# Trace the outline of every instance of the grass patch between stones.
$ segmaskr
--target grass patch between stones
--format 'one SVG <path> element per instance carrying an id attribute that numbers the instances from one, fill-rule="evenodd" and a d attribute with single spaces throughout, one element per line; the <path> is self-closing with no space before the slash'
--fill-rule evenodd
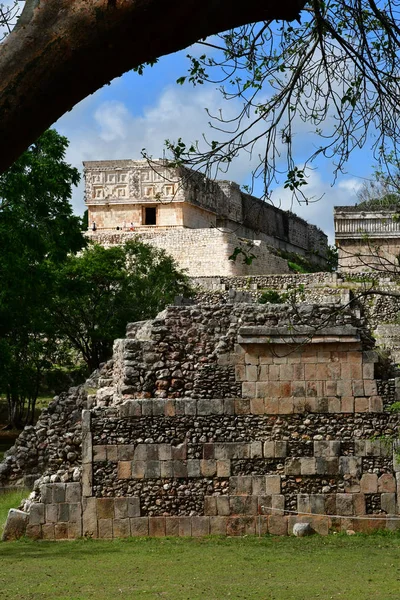
<path id="1" fill-rule="evenodd" d="M 170 538 L 156 539 L 140 538 L 110 541 L 82 540 L 71 542 L 35 542 L 23 540 L 0 545 L 1 582 L 0 598 L 52 599 L 57 600 L 112 600 L 118 598 L 180 600 L 305 600 L 329 599 L 352 600 L 398 600 L 400 585 L 400 534 L 375 534 L 370 536 L 363 535 L 296 538 L 266 536 L 262 538 Z"/>

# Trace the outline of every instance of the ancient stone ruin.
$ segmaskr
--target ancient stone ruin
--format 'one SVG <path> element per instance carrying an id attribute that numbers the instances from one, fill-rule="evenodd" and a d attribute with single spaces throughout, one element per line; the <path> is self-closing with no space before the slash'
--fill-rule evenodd
<path id="1" fill-rule="evenodd" d="M 89 228 L 88 237 L 105 246 L 122 244 L 127 240 L 138 235 L 146 243 L 165 250 L 192 277 L 212 275 L 218 276 L 286 273 L 290 271 L 287 261 L 288 253 L 300 255 L 322 269 L 326 266 L 327 236 L 319 229 L 293 214 L 282 210 L 241 191 L 238 184 L 228 181 L 212 181 L 201 174 L 181 167 L 173 168 L 161 160 L 150 164 L 145 160 L 116 160 L 112 161 L 88 161 L 84 163 L 86 189 L 85 202 L 88 209 Z M 237 247 L 256 258 L 250 262 L 228 260 Z"/>
<path id="2" fill-rule="evenodd" d="M 221 302 L 169 307 L 153 321 L 128 325 L 126 338 L 115 342 L 113 358 L 93 380 L 54 401 L 33 428 L 26 429 L 0 468 L 3 485 L 40 476 L 23 510 L 29 514 L 26 535 L 40 539 L 60 539 L 84 536 L 100 538 L 177 535 L 183 536 L 263 534 L 291 534 L 296 523 L 306 522 L 320 534 L 341 530 L 368 531 L 378 528 L 396 529 L 399 525 L 400 468 L 390 438 L 397 435 L 398 417 L 388 410 L 398 394 L 395 380 L 377 379 L 379 358 L 360 312 L 342 304 L 343 296 L 323 302 L 281 305 Z"/>

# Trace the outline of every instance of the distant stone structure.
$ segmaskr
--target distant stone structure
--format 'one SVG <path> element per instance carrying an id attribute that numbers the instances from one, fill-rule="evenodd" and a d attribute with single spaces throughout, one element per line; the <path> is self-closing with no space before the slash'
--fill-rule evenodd
<path id="1" fill-rule="evenodd" d="M 150 166 L 146 160 L 84 161 L 86 189 L 85 200 L 88 209 L 89 227 L 88 236 L 105 246 L 121 244 L 128 239 L 139 234 L 144 241 L 167 251 L 190 276 L 209 276 L 250 275 L 289 272 L 287 261 L 279 256 L 279 251 L 300 254 L 323 269 L 326 264 L 327 236 L 319 229 L 293 214 L 281 210 L 241 191 L 237 184 L 229 181 L 211 181 L 199 173 L 182 168 L 169 168 L 161 161 Z M 237 246 L 257 258 L 250 264 L 245 264 L 240 256 L 235 262 L 228 259 Z"/>
<path id="2" fill-rule="evenodd" d="M 340 206 L 334 207 L 335 240 L 338 248 L 339 262 L 339 270 L 343 272 L 353 272 L 371 270 L 386 271 L 391 274 L 399 267 L 400 243 L 400 223 L 395 217 L 399 211 L 396 207 L 384 209 L 380 207 L 365 209 L 357 206 Z"/>

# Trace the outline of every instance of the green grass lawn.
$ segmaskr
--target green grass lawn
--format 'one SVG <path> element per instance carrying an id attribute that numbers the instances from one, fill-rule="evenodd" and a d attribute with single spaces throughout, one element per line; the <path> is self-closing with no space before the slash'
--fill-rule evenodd
<path id="1" fill-rule="evenodd" d="M 135 539 L 110 541 L 82 540 L 74 542 L 39 542 L 23 541 L 0 544 L 0 599 L 109 600 L 120 598 L 131 599 L 200 600 L 312 600 L 317 599 L 364 600 L 387 600 L 400 598 L 400 536 L 395 534 L 383 535 L 370 535 L 315 537 L 302 539 L 273 537 L 256 538 L 154 539 Z"/>

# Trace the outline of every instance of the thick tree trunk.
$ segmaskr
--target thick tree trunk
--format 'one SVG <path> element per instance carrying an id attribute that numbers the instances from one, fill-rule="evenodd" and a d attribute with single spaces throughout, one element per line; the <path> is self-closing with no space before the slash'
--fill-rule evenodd
<path id="1" fill-rule="evenodd" d="M 113 79 L 136 66 L 184 48 L 204 37 L 244 24 L 264 20 L 293 20 L 305 4 L 304 0 L 263 1 L 257 0 L 202 0 L 175 0 L 168 2 L 164 0 L 28 0 L 17 26 L 0 46 L 0 172 L 4 171 L 41 133 L 78 102 Z"/>

